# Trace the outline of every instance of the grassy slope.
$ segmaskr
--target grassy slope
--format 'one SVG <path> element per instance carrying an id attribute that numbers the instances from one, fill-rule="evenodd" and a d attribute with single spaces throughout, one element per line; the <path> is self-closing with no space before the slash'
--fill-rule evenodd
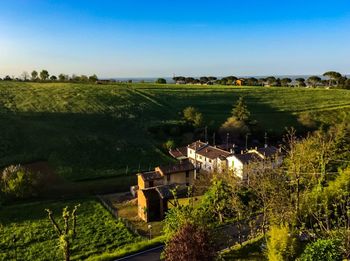
<path id="1" fill-rule="evenodd" d="M 124 247 L 128 244 L 141 241 L 141 238 L 134 235 L 125 227 L 123 223 L 115 221 L 112 217 L 100 204 L 93 200 L 84 200 L 80 201 L 58 202 L 48 202 L 24 204 L 0 208 L 0 260 L 10 260 L 14 259 L 21 260 L 62 260 L 62 253 L 58 246 L 58 241 L 57 236 L 44 211 L 45 207 L 54 211 L 56 219 L 61 221 L 62 208 L 67 205 L 72 206 L 78 203 L 82 203 L 78 211 L 77 228 L 77 238 L 73 246 L 72 255 L 73 259 L 84 259 L 90 255 L 113 251 Z M 14 235 L 19 239 L 14 245 L 13 240 Z"/>
<path id="2" fill-rule="evenodd" d="M 100 85 L 51 83 L 18 83 L 0 82 L 0 162 L 2 166 L 16 162 L 22 162 L 47 158 L 60 174 L 73 180 L 110 176 L 124 176 L 141 169 L 147 169 L 156 165 L 167 162 L 169 158 L 159 150 L 159 142 L 148 133 L 147 128 L 167 121 L 178 121 L 181 117 L 181 111 L 188 106 L 194 106 L 204 113 L 210 125 L 214 128 L 220 126 L 230 114 L 232 106 L 240 95 L 244 96 L 254 119 L 258 121 L 262 129 L 272 132 L 281 133 L 286 126 L 298 126 L 297 116 L 303 112 L 309 112 L 318 119 L 327 123 L 339 119 L 339 110 L 347 114 L 350 110 L 350 91 L 341 90 L 303 89 L 282 88 L 201 86 L 187 86 L 140 84 Z"/>

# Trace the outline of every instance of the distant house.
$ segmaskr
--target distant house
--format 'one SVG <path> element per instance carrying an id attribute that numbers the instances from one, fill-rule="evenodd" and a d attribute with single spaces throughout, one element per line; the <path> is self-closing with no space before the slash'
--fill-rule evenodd
<path id="1" fill-rule="evenodd" d="M 237 86 L 243 86 L 245 81 L 245 79 L 237 79 L 235 82 Z"/>
<path id="2" fill-rule="evenodd" d="M 156 167 L 154 171 L 139 173 L 137 174 L 138 178 L 138 188 L 137 192 L 138 204 L 138 216 L 143 220 L 147 222 L 163 219 L 166 211 L 168 210 L 169 199 L 173 198 L 172 190 L 177 189 L 177 197 L 182 197 L 187 195 L 187 187 L 193 184 L 194 178 L 194 165 L 187 160 L 185 160 L 172 165 Z"/>

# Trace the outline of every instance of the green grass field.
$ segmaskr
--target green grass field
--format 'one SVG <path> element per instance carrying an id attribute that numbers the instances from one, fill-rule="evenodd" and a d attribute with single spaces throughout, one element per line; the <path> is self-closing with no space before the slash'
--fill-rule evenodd
<path id="1" fill-rule="evenodd" d="M 204 115 L 211 129 L 218 128 L 230 114 L 233 105 L 239 96 L 244 96 L 253 119 L 257 120 L 260 129 L 279 136 L 287 126 L 301 127 L 298 118 L 300 114 L 307 113 L 316 120 L 326 124 L 337 121 L 344 116 L 348 117 L 350 110 L 350 92 L 345 90 L 308 89 L 292 88 L 202 86 L 190 86 L 143 84 L 121 84 L 107 85 L 60 83 L 30 83 L 0 82 L 0 166 L 40 160 L 48 160 L 58 174 L 72 181 L 109 177 L 129 176 L 139 170 L 146 170 L 160 164 L 169 162 L 169 158 L 160 146 L 164 140 L 162 133 L 149 133 L 150 127 L 161 126 L 167 123 L 178 123 L 181 119 L 181 111 L 188 106 L 197 107 Z M 253 137 L 262 140 L 264 137 Z"/>
<path id="2" fill-rule="evenodd" d="M 142 242 L 141 238 L 133 234 L 125 227 L 123 223 L 116 221 L 96 200 L 81 200 L 61 202 L 45 202 L 15 205 L 0 208 L 0 260 L 63 260 L 63 255 L 61 251 L 58 247 L 58 239 L 56 233 L 48 219 L 47 214 L 43 209 L 48 208 L 54 211 L 55 217 L 61 221 L 62 208 L 66 206 L 72 206 L 80 202 L 81 206 L 78 210 L 77 227 L 77 238 L 72 247 L 72 260 L 83 260 L 92 255 L 102 254 L 106 252 L 111 252 L 125 248 L 128 244 Z M 17 239 L 17 242 L 13 242 L 14 235 Z"/>

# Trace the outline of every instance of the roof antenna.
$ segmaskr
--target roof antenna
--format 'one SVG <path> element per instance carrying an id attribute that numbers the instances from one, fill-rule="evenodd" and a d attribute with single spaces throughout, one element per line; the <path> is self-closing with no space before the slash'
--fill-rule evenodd
<path id="1" fill-rule="evenodd" d="M 216 143 L 215 138 L 215 131 L 213 134 L 213 146 L 215 146 L 215 141 Z"/>
<path id="2" fill-rule="evenodd" d="M 268 139 L 267 132 L 265 132 L 265 134 L 264 138 L 265 142 L 264 147 L 267 148 L 268 147 L 267 140 Z"/>

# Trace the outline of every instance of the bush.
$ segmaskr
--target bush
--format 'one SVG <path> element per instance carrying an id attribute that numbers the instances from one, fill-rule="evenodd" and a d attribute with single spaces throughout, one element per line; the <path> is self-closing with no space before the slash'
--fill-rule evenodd
<path id="1" fill-rule="evenodd" d="M 341 261 L 342 259 L 340 248 L 340 245 L 338 241 L 327 239 L 320 239 L 315 242 L 308 244 L 300 258 L 301 261 Z"/>
<path id="2" fill-rule="evenodd" d="M 268 260 L 273 261 L 278 261 L 293 260 L 296 253 L 297 242 L 295 236 L 294 238 L 288 227 L 289 226 L 272 226 L 268 234 L 269 238 L 267 242 L 267 252 Z"/>
<path id="3" fill-rule="evenodd" d="M 15 198 L 15 199 L 31 197 L 37 195 L 38 190 L 40 186 L 40 175 L 32 173 L 28 171 L 24 168 L 19 165 L 11 165 L 3 170 L 0 177 L 0 189 L 5 198 Z"/>
<path id="4" fill-rule="evenodd" d="M 166 141 L 163 145 L 164 148 L 168 150 L 173 149 L 171 148 L 175 148 L 175 144 L 174 140 L 170 140 L 170 139 Z"/>

